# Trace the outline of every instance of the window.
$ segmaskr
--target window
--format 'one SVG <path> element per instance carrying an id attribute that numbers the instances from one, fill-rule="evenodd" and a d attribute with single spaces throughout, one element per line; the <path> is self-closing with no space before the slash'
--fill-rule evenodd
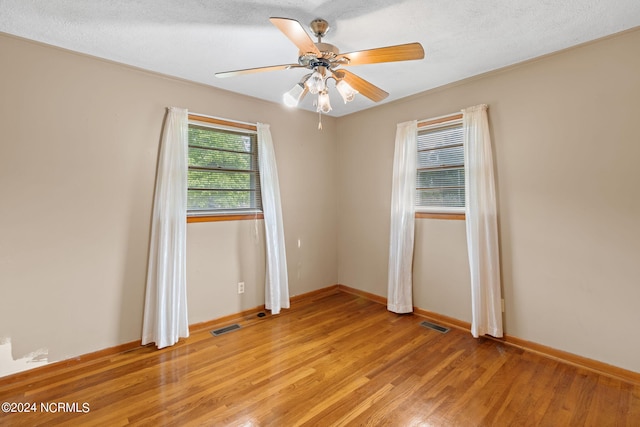
<path id="1" fill-rule="evenodd" d="M 229 122 L 197 116 L 190 116 L 188 135 L 188 179 L 187 210 L 190 217 L 221 215 L 233 215 L 254 214 L 262 212 L 256 131 L 249 126 L 234 127 L 233 122 Z"/>
<path id="2" fill-rule="evenodd" d="M 450 117 L 423 122 L 418 124 L 417 155 L 416 212 L 464 214 L 465 196 L 464 141 L 461 115 L 450 116 Z"/>

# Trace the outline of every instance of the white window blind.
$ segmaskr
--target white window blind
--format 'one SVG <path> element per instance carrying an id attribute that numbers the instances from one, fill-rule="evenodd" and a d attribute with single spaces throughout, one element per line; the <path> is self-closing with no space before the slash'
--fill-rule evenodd
<path id="1" fill-rule="evenodd" d="M 417 171 L 416 194 L 416 210 L 426 212 L 464 212 L 465 202 L 465 182 L 463 132 L 461 119 L 457 119 L 419 128 L 417 143 Z"/>
<path id="2" fill-rule="evenodd" d="M 188 196 L 187 208 L 189 216 L 235 213 L 250 213 L 262 211 L 258 162 L 257 137 L 255 132 L 238 129 L 229 129 L 210 126 L 206 123 L 189 122 Z"/>

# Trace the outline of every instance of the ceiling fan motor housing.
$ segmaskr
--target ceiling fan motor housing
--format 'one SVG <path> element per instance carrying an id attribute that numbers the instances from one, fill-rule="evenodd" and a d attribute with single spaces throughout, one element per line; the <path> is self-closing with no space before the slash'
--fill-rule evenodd
<path id="1" fill-rule="evenodd" d="M 335 66 L 340 64 L 334 64 L 331 60 L 335 59 L 339 53 L 339 49 L 334 45 L 327 43 L 321 43 L 319 42 L 315 44 L 322 56 L 318 56 L 313 53 L 308 53 L 300 51 L 299 55 L 298 63 L 303 66 L 307 67 L 312 68 L 314 63 L 318 63 L 319 62 L 325 64 L 325 66 Z"/>

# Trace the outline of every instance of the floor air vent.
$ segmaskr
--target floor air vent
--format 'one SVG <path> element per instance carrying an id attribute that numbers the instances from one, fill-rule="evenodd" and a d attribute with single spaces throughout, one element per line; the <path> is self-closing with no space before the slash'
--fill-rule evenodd
<path id="1" fill-rule="evenodd" d="M 421 326 L 437 331 L 444 334 L 445 333 L 449 332 L 450 329 L 433 323 L 426 321 L 424 321 L 420 323 Z"/>
<path id="2" fill-rule="evenodd" d="M 228 326 L 211 331 L 212 336 L 218 336 L 235 330 L 240 329 L 240 325 L 236 324 L 233 324 Z"/>

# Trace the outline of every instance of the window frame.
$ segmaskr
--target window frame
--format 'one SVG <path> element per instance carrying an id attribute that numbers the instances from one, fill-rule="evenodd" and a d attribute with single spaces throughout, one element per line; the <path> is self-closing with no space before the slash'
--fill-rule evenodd
<path id="1" fill-rule="evenodd" d="M 418 218 L 437 219 L 456 220 L 466 220 L 465 212 L 467 207 L 455 208 L 440 207 L 432 206 L 428 207 L 420 206 L 415 206 L 415 217 Z M 423 128 L 432 129 L 437 129 L 453 125 L 462 124 L 462 113 L 456 113 L 419 121 L 417 125 L 418 129 L 418 132 L 426 130 Z M 416 187 L 415 185 L 416 195 L 418 189 L 416 180 Z M 463 162 L 462 167 L 466 169 L 465 163 Z"/>
<path id="2" fill-rule="evenodd" d="M 228 210 L 217 212 L 208 211 L 202 212 L 187 211 L 187 223 L 245 220 L 260 219 L 264 218 L 262 207 L 258 209 L 247 212 Z M 195 126 L 207 127 L 215 129 L 246 133 L 257 134 L 257 124 L 238 122 L 220 118 L 197 114 L 188 113 L 188 125 L 194 124 Z M 256 138 L 256 156 L 258 156 L 258 143 Z M 259 180 L 259 168 L 257 177 Z"/>

